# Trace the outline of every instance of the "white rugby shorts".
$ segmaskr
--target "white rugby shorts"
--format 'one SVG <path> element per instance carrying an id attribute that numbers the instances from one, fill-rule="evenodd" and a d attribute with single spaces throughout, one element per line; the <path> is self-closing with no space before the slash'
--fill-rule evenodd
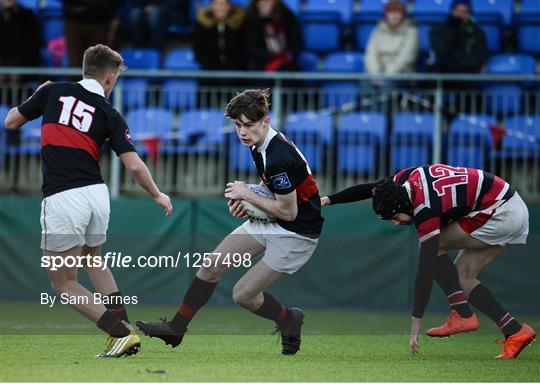
<path id="1" fill-rule="evenodd" d="M 41 205 L 41 214 L 40 221 L 42 229 L 41 248 L 48 251 L 62 252 L 75 247 L 87 245 L 93 247 L 103 244 L 106 240 L 106 233 L 108 226 L 110 210 L 109 192 L 106 184 L 102 183 L 66 190 L 44 198 Z"/>
<path id="2" fill-rule="evenodd" d="M 248 220 L 242 226 L 254 239 L 266 248 L 262 260 L 272 269 L 278 272 L 289 274 L 294 273 L 308 261 L 314 252 L 318 243 L 318 239 L 313 239 L 285 229 L 275 222 L 268 222 L 252 221 Z"/>
<path id="3" fill-rule="evenodd" d="M 529 217 L 528 208 L 518 193 L 516 191 L 513 196 L 501 206 L 497 207 L 491 217 L 481 226 L 470 233 L 470 235 L 488 244 L 493 245 L 520 244 L 525 244 L 529 231 Z M 469 216 L 475 214 L 472 212 Z M 467 216 L 463 219 L 467 220 Z"/>

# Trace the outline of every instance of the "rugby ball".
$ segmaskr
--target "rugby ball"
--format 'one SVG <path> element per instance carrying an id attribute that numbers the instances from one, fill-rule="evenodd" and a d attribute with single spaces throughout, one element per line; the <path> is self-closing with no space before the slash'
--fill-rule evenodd
<path id="1" fill-rule="evenodd" d="M 243 205 L 247 215 L 251 220 L 255 220 L 263 222 L 272 222 L 276 220 L 276 218 L 253 204 L 245 200 L 242 200 L 241 203 Z M 247 187 L 252 191 L 265 198 L 271 199 L 275 199 L 275 195 L 264 185 L 252 184 L 247 184 Z"/>

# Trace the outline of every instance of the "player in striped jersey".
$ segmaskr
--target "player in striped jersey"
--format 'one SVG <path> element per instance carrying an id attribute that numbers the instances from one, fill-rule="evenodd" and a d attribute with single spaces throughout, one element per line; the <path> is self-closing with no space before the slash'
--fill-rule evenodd
<path id="1" fill-rule="evenodd" d="M 471 310 L 469 302 L 496 322 L 505 336 L 503 351 L 497 358 L 516 358 L 524 347 L 534 340 L 535 332 L 529 325 L 521 324 L 506 311 L 487 288 L 476 277 L 500 253 L 506 244 L 525 244 L 528 231 L 528 209 L 518 193 L 503 179 L 478 169 L 457 167 L 440 164 L 428 166 L 408 168 L 398 172 L 392 179 L 385 179 L 378 182 L 358 185 L 321 199 L 322 205 L 351 202 L 373 197 L 373 208 L 377 215 L 398 225 L 415 225 L 420 243 L 420 258 L 416 279 L 410 346 L 413 353 L 419 352 L 418 338 L 420 322 L 428 302 L 434 277 L 444 291 L 450 304 L 451 312 L 442 326 L 428 330 L 427 335 L 434 337 L 445 337 L 458 333 L 478 330 L 478 320 Z M 460 250 L 454 263 L 448 258 L 447 251 Z"/>

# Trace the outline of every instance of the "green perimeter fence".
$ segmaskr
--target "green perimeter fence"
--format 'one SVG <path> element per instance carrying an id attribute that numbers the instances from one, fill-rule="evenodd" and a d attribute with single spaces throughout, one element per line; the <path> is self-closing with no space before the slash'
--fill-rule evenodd
<path id="1" fill-rule="evenodd" d="M 413 228 L 399 228 L 380 220 L 372 213 L 370 203 L 324 207 L 325 224 L 317 250 L 311 259 L 300 271 L 275 283 L 269 290 L 287 304 L 317 307 L 370 310 L 407 310 L 411 305 L 412 291 L 417 262 L 417 239 Z M 181 256 L 176 267 L 147 267 L 111 268 L 124 295 L 137 295 L 139 304 L 167 303 L 173 305 L 179 302 L 197 269 L 186 265 L 185 254 L 211 252 L 223 237 L 242 222 L 230 216 L 224 199 L 174 199 L 174 214 L 166 220 L 162 211 L 150 199 L 136 198 L 112 199 L 108 240 L 103 249 L 103 253 L 116 252 L 136 258 L 140 256 Z M 40 197 L 2 196 L 0 200 L 0 299 L 39 301 L 41 291 L 53 294 L 45 269 L 40 266 Z M 530 233 L 527 245 L 509 247 L 479 276 L 509 309 L 523 313 L 540 313 L 540 206 L 530 206 Z M 239 268 L 230 270 L 220 281 L 211 304 L 222 305 L 234 305 L 231 297 L 232 287 L 246 269 Z M 446 310 L 442 292 L 438 287 L 434 287 L 429 309 L 433 311 Z M 86 276 L 82 271 L 80 276 L 84 284 L 89 285 Z"/>

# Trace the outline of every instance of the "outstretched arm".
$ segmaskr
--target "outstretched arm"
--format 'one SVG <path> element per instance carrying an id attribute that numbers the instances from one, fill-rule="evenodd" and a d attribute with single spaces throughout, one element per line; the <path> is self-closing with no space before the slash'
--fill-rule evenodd
<path id="1" fill-rule="evenodd" d="M 372 182 L 374 183 L 369 183 L 352 186 L 328 196 L 321 199 L 322 205 L 348 203 L 368 199 L 372 197 L 372 191 L 375 187 L 378 182 Z"/>

